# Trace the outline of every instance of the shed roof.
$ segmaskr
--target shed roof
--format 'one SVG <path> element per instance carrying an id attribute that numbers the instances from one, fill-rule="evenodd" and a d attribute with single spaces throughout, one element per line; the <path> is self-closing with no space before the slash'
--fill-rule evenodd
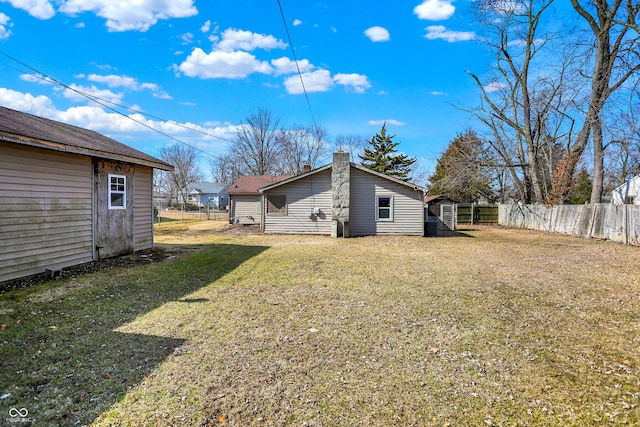
<path id="1" fill-rule="evenodd" d="M 260 188 L 290 178 L 290 175 L 275 176 L 263 175 L 245 175 L 240 177 L 228 188 L 227 193 L 229 195 L 260 195 Z"/>
<path id="2" fill-rule="evenodd" d="M 164 170 L 173 170 L 173 166 L 161 160 L 116 141 L 97 132 L 37 116 L 0 106 L 0 141 L 4 141 L 46 149 L 125 162 L 142 165 Z"/>

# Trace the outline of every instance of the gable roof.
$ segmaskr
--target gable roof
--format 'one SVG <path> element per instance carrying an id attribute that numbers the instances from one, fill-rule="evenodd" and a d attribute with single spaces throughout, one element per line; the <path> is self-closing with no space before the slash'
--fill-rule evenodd
<path id="1" fill-rule="evenodd" d="M 116 141 L 94 131 L 63 123 L 0 106 L 0 141 L 4 141 L 46 149 L 125 162 L 142 165 L 164 170 L 173 170 L 173 166 L 161 160 Z"/>
<path id="2" fill-rule="evenodd" d="M 189 191 L 193 193 L 206 194 L 218 194 L 223 192 L 231 185 L 226 183 L 210 182 L 201 182 L 192 184 L 188 186 Z"/>
<path id="3" fill-rule="evenodd" d="M 228 188 L 227 193 L 229 195 L 259 195 L 261 187 L 271 184 L 290 178 L 290 175 L 275 176 L 263 175 L 245 175 L 240 177 Z"/>
<path id="4" fill-rule="evenodd" d="M 613 190 L 613 192 L 619 192 L 626 188 L 627 187 L 631 187 L 632 183 L 633 183 L 638 180 L 639 182 L 640 180 L 640 175 L 636 175 L 624 183 L 620 185 Z"/>
<path id="5" fill-rule="evenodd" d="M 351 167 L 359 170 L 408 187 L 416 191 L 426 192 L 426 188 L 410 183 L 388 175 L 377 172 L 360 165 L 350 162 Z M 291 177 L 282 181 L 270 184 L 260 188 L 260 193 L 268 191 L 281 185 L 284 185 L 306 177 L 332 168 L 332 163 L 328 164 L 304 173 Z"/>

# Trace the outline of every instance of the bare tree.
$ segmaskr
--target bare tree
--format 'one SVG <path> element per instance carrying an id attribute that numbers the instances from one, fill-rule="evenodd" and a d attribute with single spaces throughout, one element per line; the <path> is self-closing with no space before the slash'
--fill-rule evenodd
<path id="1" fill-rule="evenodd" d="M 611 2 L 604 0 L 591 0 L 588 6 L 584 6 L 577 0 L 571 0 L 571 4 L 588 25 L 595 49 L 592 56 L 591 89 L 586 116 L 581 129 L 567 156 L 568 177 L 575 172 L 579 158 L 585 150 L 591 136 L 593 143 L 594 169 L 593 186 L 590 203 L 599 203 L 602 195 L 604 175 L 604 157 L 605 145 L 603 135 L 603 121 L 602 112 L 611 94 L 622 87 L 628 79 L 640 70 L 640 57 L 638 53 L 640 46 L 639 29 L 635 19 L 640 10 L 640 3 L 629 0 L 615 0 Z M 566 180 L 560 183 L 562 195 L 567 195 L 572 185 Z"/>
<path id="2" fill-rule="evenodd" d="M 211 178 L 216 182 L 225 183 L 231 183 L 238 179 L 241 174 L 241 172 L 238 167 L 238 163 L 231 152 L 220 155 L 209 161 Z"/>
<path id="3" fill-rule="evenodd" d="M 363 136 L 359 135 L 355 135 L 340 135 L 336 137 L 335 143 L 338 149 L 350 153 L 351 162 L 356 162 L 364 153 L 364 149 L 368 143 L 368 139 Z"/>
<path id="4" fill-rule="evenodd" d="M 542 155 L 544 149 L 562 133 L 566 127 L 567 116 L 563 111 L 568 105 L 563 83 L 570 61 L 564 59 L 555 70 L 548 66 L 549 56 L 544 57 L 545 71 L 541 72 L 542 65 L 535 61 L 546 53 L 544 49 L 554 40 L 554 35 L 542 31 L 545 14 L 554 0 L 511 2 L 496 0 L 481 0 L 476 3 L 477 11 L 488 32 L 484 40 L 495 54 L 497 59 L 493 75 L 484 83 L 477 74 L 469 73 L 482 92 L 482 105 L 471 111 L 492 131 L 488 138 L 496 154 L 502 161 L 501 167 L 506 168 L 517 190 L 518 198 L 526 203 L 546 201 L 545 182 L 545 167 L 541 164 L 547 157 Z"/>
<path id="5" fill-rule="evenodd" d="M 174 144 L 162 148 L 161 153 L 162 160 L 174 166 L 174 171 L 169 172 L 169 183 L 170 193 L 172 197 L 176 197 L 180 194 L 184 203 L 188 200 L 188 186 L 203 180 L 203 175 L 197 164 L 198 160 L 198 156 L 196 150 L 192 147 L 180 144 Z"/>
<path id="6" fill-rule="evenodd" d="M 280 162 L 280 173 L 294 175 L 301 173 L 305 164 L 309 165 L 312 169 L 318 166 L 320 161 L 326 159 L 327 154 L 326 131 L 322 128 L 308 128 L 295 126 L 288 130 L 281 130 L 279 134 Z"/>
<path id="7" fill-rule="evenodd" d="M 236 133 L 234 144 L 231 149 L 231 154 L 239 173 L 247 175 L 267 175 L 277 173 L 278 156 L 280 148 L 279 145 L 279 119 L 273 118 L 271 112 L 263 107 L 246 116 L 244 121 L 240 126 Z"/>

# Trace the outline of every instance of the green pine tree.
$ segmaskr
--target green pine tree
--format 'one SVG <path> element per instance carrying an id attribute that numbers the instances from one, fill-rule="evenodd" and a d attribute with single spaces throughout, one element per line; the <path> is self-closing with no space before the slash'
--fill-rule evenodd
<path id="1" fill-rule="evenodd" d="M 429 195 L 444 195 L 459 203 L 471 203 L 483 199 L 491 200 L 495 197 L 491 184 L 491 177 L 488 170 L 483 167 L 484 157 L 482 142 L 472 130 L 467 130 L 464 134 L 459 134 L 450 142 L 448 147 L 438 160 L 436 166 L 434 174 L 429 177 L 430 184 L 428 192 Z"/>
<path id="2" fill-rule="evenodd" d="M 392 141 L 395 135 L 387 135 L 386 130 L 386 122 L 382 127 L 381 131 L 368 141 L 369 147 L 364 149 L 363 155 L 359 155 L 362 165 L 374 171 L 398 178 L 405 181 L 409 180 L 409 175 L 411 171 L 411 166 L 416 162 L 416 158 L 410 157 L 404 154 L 398 154 L 396 147 L 401 143 Z"/>
<path id="3" fill-rule="evenodd" d="M 583 204 L 590 201 L 591 192 L 592 188 L 592 181 L 590 176 L 587 170 L 583 167 L 579 172 L 576 177 L 573 186 L 569 195 L 569 204 Z"/>

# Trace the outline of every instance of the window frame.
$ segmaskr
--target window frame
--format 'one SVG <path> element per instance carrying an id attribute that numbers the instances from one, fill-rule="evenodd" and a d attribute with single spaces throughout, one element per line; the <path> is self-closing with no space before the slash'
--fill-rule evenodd
<path id="1" fill-rule="evenodd" d="M 273 216 L 288 216 L 288 209 L 287 198 L 286 194 L 269 194 L 271 195 L 266 195 L 265 199 L 266 203 L 265 210 L 266 208 L 266 215 Z M 270 212 L 270 206 L 275 206 L 275 204 L 271 202 L 272 198 L 283 198 L 283 205 L 278 211 L 274 212 Z"/>
<path id="2" fill-rule="evenodd" d="M 385 222 L 394 222 L 394 195 L 390 194 L 382 194 L 380 195 L 376 195 L 375 205 L 375 209 L 376 221 Z M 389 206 L 380 206 L 380 199 L 389 199 Z M 381 210 L 389 210 L 389 217 L 381 217 L 380 214 Z"/>
<path id="3" fill-rule="evenodd" d="M 115 174 L 108 174 L 108 209 L 122 210 L 126 209 L 127 203 L 127 178 L 125 175 Z M 113 199 L 112 196 L 116 194 L 122 195 L 122 205 L 113 205 L 112 203 Z M 122 190 L 116 189 L 115 191 L 112 187 L 112 179 L 115 178 L 116 180 L 120 179 L 124 180 L 121 185 L 119 181 L 114 184 L 118 186 L 122 185 Z"/>

